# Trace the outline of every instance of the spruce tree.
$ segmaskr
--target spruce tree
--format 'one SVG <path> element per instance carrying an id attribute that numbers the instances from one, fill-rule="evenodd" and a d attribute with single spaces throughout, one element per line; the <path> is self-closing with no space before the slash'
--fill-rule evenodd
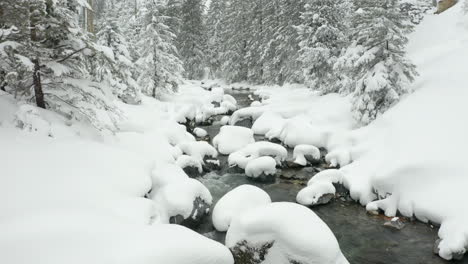
<path id="1" fill-rule="evenodd" d="M 342 81 L 345 77 L 338 71 L 334 71 L 334 66 L 342 48 L 347 44 L 346 38 L 347 26 L 347 18 L 350 11 L 350 6 L 347 0 L 306 0 L 305 11 L 302 16 L 303 20 L 303 24 L 298 29 L 300 36 L 300 60 L 302 64 L 305 82 L 308 86 L 324 93 L 337 92 L 341 90 Z"/>
<path id="2" fill-rule="evenodd" d="M 223 48 L 223 39 L 226 37 L 223 35 L 225 26 L 225 20 L 227 13 L 227 1 L 223 0 L 211 0 L 209 8 L 207 13 L 206 24 L 207 30 L 207 50 L 206 54 L 207 58 L 207 64 L 210 70 L 210 78 L 219 78 L 223 77 L 221 70 L 221 55 Z"/>
<path id="3" fill-rule="evenodd" d="M 178 53 L 174 43 L 176 37 L 165 23 L 167 18 L 162 14 L 163 4 L 159 2 L 147 1 L 139 16 L 143 18 L 143 29 L 140 33 L 139 41 L 140 53 L 141 58 L 137 61 L 137 65 L 140 71 L 138 82 L 144 94 L 157 98 L 163 94 L 177 91 L 179 83 L 182 79 L 183 66 L 181 61 L 178 57 Z"/>
<path id="4" fill-rule="evenodd" d="M 205 65 L 206 33 L 205 25 L 203 20 L 204 8 L 204 1 L 200 0 L 184 0 L 181 9 L 180 28 L 177 33 L 177 39 L 178 49 L 180 57 L 183 62 L 185 71 L 185 77 L 189 79 L 201 79 L 204 74 Z"/>
<path id="5" fill-rule="evenodd" d="M 355 82 L 353 96 L 353 108 L 357 120 L 364 124 L 369 123 L 400 100 L 401 96 L 410 92 L 409 86 L 417 73 L 413 64 L 406 58 L 405 47 L 408 41 L 405 34 L 412 29 L 412 23 L 406 23 L 407 19 L 400 11 L 397 0 L 354 0 L 355 10 L 352 21 L 353 27 L 352 38 L 353 42 L 338 63 L 343 69 L 347 69 L 349 75 Z"/>
<path id="6" fill-rule="evenodd" d="M 120 11 L 116 6 L 111 6 L 99 19 L 99 25 L 97 35 L 97 44 L 100 49 L 107 52 L 101 52 L 96 58 L 98 67 L 96 68 L 95 75 L 98 82 L 104 82 L 112 88 L 113 93 L 126 103 L 137 104 L 141 102 L 139 86 L 133 77 L 132 72 L 135 66 L 131 58 L 128 48 L 128 44 L 120 29 L 118 22 Z"/>

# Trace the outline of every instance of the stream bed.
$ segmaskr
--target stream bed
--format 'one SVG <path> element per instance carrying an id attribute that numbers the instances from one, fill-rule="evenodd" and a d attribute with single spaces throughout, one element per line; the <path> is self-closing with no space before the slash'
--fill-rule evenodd
<path id="1" fill-rule="evenodd" d="M 416 221 L 406 221 L 404 228 L 400 230 L 384 226 L 388 219 L 382 215 L 369 215 L 363 206 L 347 197 L 335 198 L 328 204 L 311 208 L 330 228 L 337 238 L 343 253 L 351 264 L 432 264 L 455 263 L 468 263 L 468 259 L 457 261 L 446 261 L 433 254 L 433 246 L 438 237 L 438 228 L 433 226 Z M 242 173 L 230 173 L 227 167 L 227 156 L 220 156 L 221 171 L 209 173 L 198 179 L 211 191 L 213 198 L 213 207 L 224 194 L 240 185 L 249 184 L 260 187 L 269 194 L 273 202 L 296 202 L 296 194 L 304 187 L 305 181 L 290 180 L 279 178 L 273 183 L 259 183 L 251 180 Z M 211 221 L 211 214 L 205 220 L 195 231 L 217 241 L 224 243 L 225 233 L 217 232 L 214 228 Z M 251 101 L 248 96 L 250 92 L 245 91 L 241 92 L 228 92 L 237 99 L 239 108 L 250 106 Z M 212 139 L 219 131 L 220 125 L 200 126 L 205 129 Z M 304 168 L 295 171 L 299 173 L 307 173 L 312 169 Z"/>

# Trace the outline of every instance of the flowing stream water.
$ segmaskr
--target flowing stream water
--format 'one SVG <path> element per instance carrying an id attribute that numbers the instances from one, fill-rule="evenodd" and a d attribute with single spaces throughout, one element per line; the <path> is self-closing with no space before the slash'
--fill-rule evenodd
<path id="1" fill-rule="evenodd" d="M 343 197 L 333 200 L 328 204 L 311 208 L 330 228 L 338 239 L 342 252 L 352 264 L 432 264 L 455 263 L 468 263 L 467 257 L 461 261 L 446 261 L 433 254 L 433 246 L 437 238 L 438 228 L 433 226 L 416 221 L 407 221 L 404 228 L 400 230 L 393 228 L 385 227 L 384 223 L 389 220 L 381 215 L 377 216 L 368 214 L 364 207 L 348 198 Z M 217 172 L 212 172 L 199 178 L 211 192 L 213 197 L 213 206 L 226 193 L 236 187 L 245 184 L 255 185 L 266 191 L 271 197 L 273 202 L 285 201 L 290 202 L 295 202 L 296 195 L 306 182 L 279 178 L 273 183 L 260 183 L 252 181 L 243 174 L 235 173 L 229 173 L 226 156 L 221 156 L 220 160 L 222 169 Z M 217 232 L 214 228 L 211 221 L 211 214 L 205 220 L 195 231 L 224 244 L 225 233 Z M 251 102 L 248 97 L 249 92 L 233 92 L 229 93 L 236 98 L 240 108 L 249 106 Z M 219 131 L 220 125 L 200 126 L 205 129 L 212 139 Z M 310 169 L 295 170 L 295 173 L 310 173 Z"/>

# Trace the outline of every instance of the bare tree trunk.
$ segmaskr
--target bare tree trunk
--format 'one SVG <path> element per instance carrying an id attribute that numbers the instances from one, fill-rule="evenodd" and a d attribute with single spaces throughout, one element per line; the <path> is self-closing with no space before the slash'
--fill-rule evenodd
<path id="1" fill-rule="evenodd" d="M 86 18 L 87 28 L 88 32 L 93 34 L 95 33 L 94 20 L 94 9 L 93 11 L 94 5 L 94 0 L 88 0 L 88 3 L 91 8 L 92 9 L 86 9 Z"/>
<path id="2" fill-rule="evenodd" d="M 34 63 L 33 80 L 34 90 L 36 102 L 36 105 L 41 108 L 46 108 L 44 99 L 44 95 L 41 81 L 40 68 L 40 62 L 37 56 L 32 62 Z M 29 16 L 30 24 L 30 38 L 33 43 L 39 41 L 38 39 L 36 26 L 39 21 L 36 12 L 36 8 L 33 4 L 30 8 L 30 18 Z"/>
<path id="3" fill-rule="evenodd" d="M 33 80 L 35 93 L 36 105 L 41 108 L 46 108 L 44 97 L 41 80 L 40 65 L 39 59 L 37 57 L 34 61 L 33 59 L 34 67 Z"/>

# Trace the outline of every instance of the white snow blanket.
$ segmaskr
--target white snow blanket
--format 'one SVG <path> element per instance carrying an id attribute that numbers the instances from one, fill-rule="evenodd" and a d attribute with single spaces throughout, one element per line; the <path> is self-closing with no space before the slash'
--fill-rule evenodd
<path id="1" fill-rule="evenodd" d="M 66 119 L 54 113 L 30 106 L 20 106 L 9 96 L 0 91 L 0 196 L 4 202 L 0 203 L 0 262 L 12 264 L 31 263 L 46 264 L 81 263 L 100 264 L 104 263 L 139 264 L 168 263 L 179 264 L 233 264 L 233 257 L 227 248 L 188 229 L 180 226 L 159 224 L 149 225 L 158 218 L 160 209 L 164 207 L 170 212 L 185 214 L 192 209 L 194 196 L 201 196 L 210 202 L 211 196 L 206 188 L 200 183 L 190 179 L 173 163 L 182 153 L 175 145 L 194 140 L 183 127 L 175 122 L 167 104 L 143 96 L 142 105 L 137 106 L 120 104 L 121 108 L 126 117 L 118 126 L 122 129 L 114 135 L 98 132 L 88 124 Z M 157 202 L 143 197 L 151 190 L 154 195 L 160 194 Z M 168 201 L 167 205 L 159 201 Z"/>

